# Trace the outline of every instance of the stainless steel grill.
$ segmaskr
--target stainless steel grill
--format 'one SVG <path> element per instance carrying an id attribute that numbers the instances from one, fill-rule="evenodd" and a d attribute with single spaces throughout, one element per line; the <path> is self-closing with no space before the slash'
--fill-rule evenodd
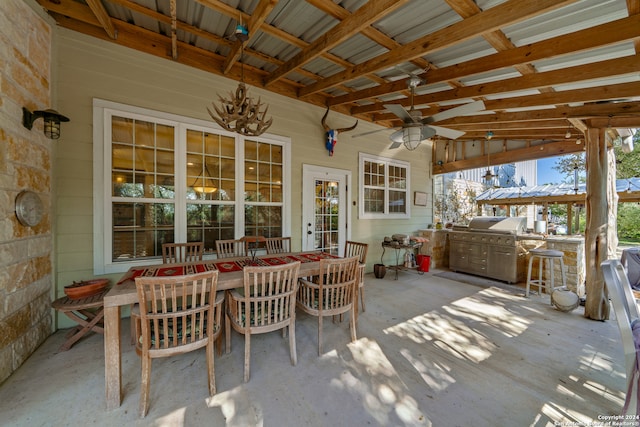
<path id="1" fill-rule="evenodd" d="M 507 234 L 518 234 L 526 232 L 526 227 L 527 217 L 501 217 L 494 216 L 490 217 L 476 217 L 471 220 L 467 231 L 476 232 L 496 233 Z"/>
<path id="2" fill-rule="evenodd" d="M 449 265 L 451 270 L 474 274 L 514 283 L 518 281 L 518 259 L 517 236 L 526 232 L 526 217 L 477 217 L 472 219 L 467 227 L 456 227 L 449 233 L 450 245 L 450 254 Z"/>

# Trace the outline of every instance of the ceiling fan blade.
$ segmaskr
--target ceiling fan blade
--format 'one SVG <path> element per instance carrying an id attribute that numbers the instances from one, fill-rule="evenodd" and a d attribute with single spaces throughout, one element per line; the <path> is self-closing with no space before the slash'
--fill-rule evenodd
<path id="1" fill-rule="evenodd" d="M 466 104 L 435 114 L 429 117 L 424 118 L 422 121 L 423 124 L 428 124 L 438 122 L 450 118 L 469 113 L 480 111 L 485 109 L 485 104 L 481 101 L 476 101 L 471 103 Z"/>
<path id="2" fill-rule="evenodd" d="M 389 149 L 396 149 L 400 147 L 403 143 L 402 141 L 394 141 L 389 147 Z"/>
<path id="3" fill-rule="evenodd" d="M 440 128 L 433 126 L 428 126 L 424 125 L 421 129 L 421 135 L 422 141 L 429 139 L 438 134 L 437 129 L 443 129 L 445 128 Z"/>
<path id="4" fill-rule="evenodd" d="M 414 122 L 415 120 L 403 106 L 399 104 L 384 104 L 384 107 L 391 112 L 397 116 L 405 122 Z"/>
<path id="5" fill-rule="evenodd" d="M 430 125 L 427 127 L 430 128 L 434 130 L 436 135 L 442 136 L 446 138 L 452 139 L 456 139 L 465 134 L 465 132 L 438 126 Z"/>
<path id="6" fill-rule="evenodd" d="M 394 143 L 389 147 L 392 148 L 397 148 L 401 145 L 403 144 L 403 130 L 401 129 L 397 131 L 390 135 L 390 140 Z"/>
<path id="7" fill-rule="evenodd" d="M 390 129 L 385 128 L 383 129 L 379 129 L 362 133 L 358 134 L 352 135 L 352 138 L 354 138 L 368 135 L 379 132 L 388 130 Z"/>

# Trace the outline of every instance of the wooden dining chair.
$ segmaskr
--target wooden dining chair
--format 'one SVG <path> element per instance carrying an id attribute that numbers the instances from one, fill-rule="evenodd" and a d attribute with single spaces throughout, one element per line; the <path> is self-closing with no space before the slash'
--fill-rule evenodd
<path id="1" fill-rule="evenodd" d="M 224 301 L 223 291 L 217 294 L 218 270 L 189 275 L 179 276 L 136 277 L 135 281 L 139 302 L 139 310 L 140 322 L 136 328 L 136 351 L 141 357 L 142 364 L 141 375 L 141 391 L 139 407 L 141 418 L 147 414 L 149 406 L 151 362 L 154 358 L 168 357 L 193 351 L 205 346 L 209 391 L 210 397 L 216 393 L 214 361 L 214 344 L 222 331 L 221 325 L 222 305 Z"/>
<path id="2" fill-rule="evenodd" d="M 204 242 L 189 242 L 185 243 L 166 243 L 162 244 L 162 250 L 163 264 L 169 264 L 200 261 L 203 260 L 204 246 Z M 135 334 L 136 322 L 141 321 L 134 303 L 130 306 L 131 336 L 132 344 L 135 344 Z"/>
<path id="3" fill-rule="evenodd" d="M 354 256 L 348 258 L 320 259 L 320 273 L 315 282 L 304 278 L 300 278 L 296 301 L 296 307 L 306 313 L 318 317 L 318 355 L 322 355 L 322 339 L 323 317 L 340 315 L 350 312 L 349 322 L 352 342 L 356 340 L 356 329 L 354 301 L 358 277 L 359 256 Z"/>
<path id="4" fill-rule="evenodd" d="M 251 335 L 265 333 L 281 329 L 284 337 L 288 329 L 291 364 L 296 365 L 297 361 L 295 334 L 295 299 L 298 283 L 298 277 L 300 261 L 274 266 L 245 266 L 243 270 L 244 284 L 243 289 L 234 289 L 226 291 L 226 317 L 225 321 L 226 345 L 226 353 L 231 351 L 231 328 L 244 335 L 245 341 L 244 381 L 248 383 L 250 376 L 250 351 Z"/>
<path id="5" fill-rule="evenodd" d="M 625 270 L 619 259 L 611 259 L 600 263 L 607 291 L 616 319 L 621 337 L 621 342 L 625 360 L 626 384 L 626 399 L 620 414 L 624 415 L 631 414 L 640 415 L 640 399 L 639 395 L 640 381 L 638 369 L 640 358 L 636 348 L 640 347 L 640 312 Z"/>
<path id="6" fill-rule="evenodd" d="M 267 254 L 273 254 L 286 253 L 291 252 L 291 237 L 273 237 L 266 239 L 266 248 Z"/>
<path id="7" fill-rule="evenodd" d="M 222 258 L 239 257 L 246 256 L 247 254 L 246 242 L 242 240 L 235 240 L 231 239 L 229 240 L 217 240 L 216 245 L 217 257 Z"/>
<path id="8" fill-rule="evenodd" d="M 162 245 L 162 250 L 163 262 L 164 264 L 188 262 L 200 261 L 203 259 L 204 247 L 204 242 L 188 242 L 186 243 L 166 243 Z"/>
<path id="9" fill-rule="evenodd" d="M 359 296 L 361 307 L 363 312 L 366 311 L 364 289 L 364 274 L 368 249 L 368 244 L 352 241 L 346 241 L 344 256 L 345 258 L 355 256 L 359 256 L 359 272 L 358 293 L 355 297 Z M 357 306 L 358 303 L 356 299 L 356 321 L 358 313 Z"/>

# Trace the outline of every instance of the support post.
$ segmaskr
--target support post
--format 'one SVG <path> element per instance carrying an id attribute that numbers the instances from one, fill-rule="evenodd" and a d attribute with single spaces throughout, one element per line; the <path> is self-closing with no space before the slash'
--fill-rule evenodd
<path id="1" fill-rule="evenodd" d="M 608 161 L 605 129 L 589 128 L 586 133 L 586 168 L 587 172 L 586 195 L 585 259 L 586 265 L 586 288 L 585 317 L 595 320 L 609 320 L 610 309 L 607 293 L 604 284 L 604 280 L 600 266 L 601 262 L 608 258 L 608 231 L 609 206 L 613 204 L 613 199 L 608 181 Z"/>

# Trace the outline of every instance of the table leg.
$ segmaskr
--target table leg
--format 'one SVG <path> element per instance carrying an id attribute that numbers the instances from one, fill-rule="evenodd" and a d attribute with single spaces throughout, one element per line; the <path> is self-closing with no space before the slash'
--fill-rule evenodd
<path id="1" fill-rule="evenodd" d="M 104 311 L 104 336 L 105 370 L 106 406 L 108 410 L 114 409 L 120 406 L 121 402 L 121 352 L 120 331 L 121 327 L 120 320 L 120 305 L 113 307 L 106 307 Z"/>

